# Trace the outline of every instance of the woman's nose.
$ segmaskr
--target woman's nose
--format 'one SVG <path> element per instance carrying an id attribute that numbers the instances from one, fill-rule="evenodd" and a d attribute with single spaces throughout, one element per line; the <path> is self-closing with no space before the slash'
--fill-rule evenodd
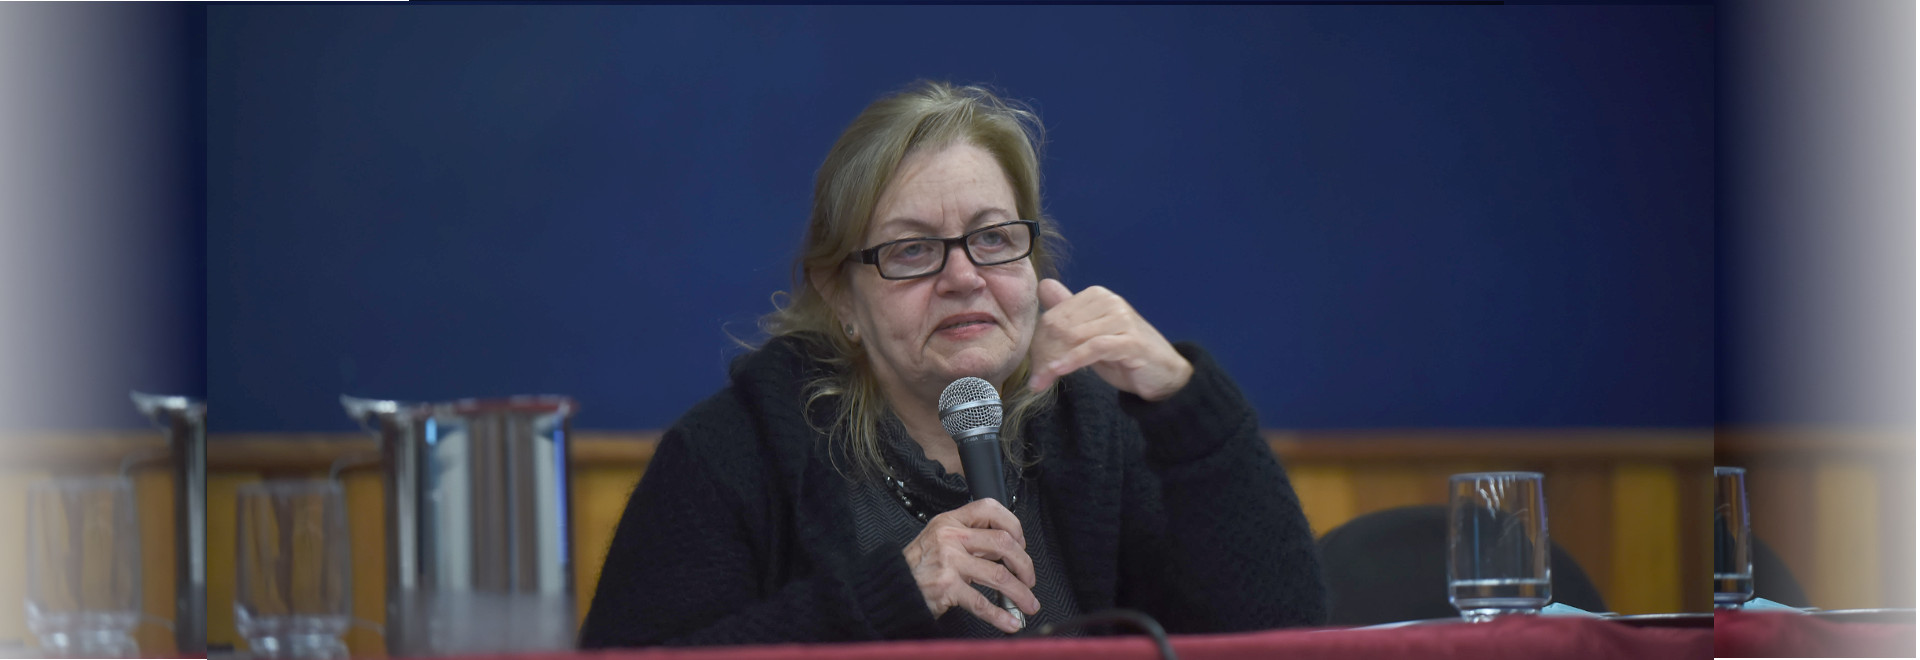
<path id="1" fill-rule="evenodd" d="M 956 245 L 949 248 L 944 269 L 936 278 L 938 292 L 963 292 L 972 290 L 984 284 L 984 280 L 963 246 Z"/>

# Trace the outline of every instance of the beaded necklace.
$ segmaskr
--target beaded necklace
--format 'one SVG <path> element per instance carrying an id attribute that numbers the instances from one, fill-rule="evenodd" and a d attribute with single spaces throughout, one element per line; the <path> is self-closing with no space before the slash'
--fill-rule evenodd
<path id="1" fill-rule="evenodd" d="M 895 497 L 907 511 L 923 524 L 929 521 L 933 514 L 928 512 L 923 502 L 913 496 L 904 481 L 892 475 L 893 466 L 889 465 L 889 471 L 883 477 Z M 1010 512 L 1019 500 L 1019 471 L 1009 470 L 1013 478 L 1009 480 L 1010 502 L 1006 505 Z"/>

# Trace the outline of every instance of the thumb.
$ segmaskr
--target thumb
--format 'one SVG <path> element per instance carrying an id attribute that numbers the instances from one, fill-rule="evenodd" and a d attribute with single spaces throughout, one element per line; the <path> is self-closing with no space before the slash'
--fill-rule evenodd
<path id="1" fill-rule="evenodd" d="M 1067 301 L 1073 295 L 1069 289 L 1057 279 L 1048 278 L 1041 280 L 1038 289 L 1039 300 L 1044 308 L 1051 309 Z"/>

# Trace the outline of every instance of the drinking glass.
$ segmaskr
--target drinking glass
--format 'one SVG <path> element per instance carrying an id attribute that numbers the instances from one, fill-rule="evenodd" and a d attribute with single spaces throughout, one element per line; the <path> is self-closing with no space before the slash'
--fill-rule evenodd
<path id="1" fill-rule="evenodd" d="M 1714 548 L 1714 607 L 1735 610 L 1754 597 L 1749 512 L 1744 484 L 1746 470 L 1736 467 L 1715 467 L 1713 528 Z"/>
<path id="2" fill-rule="evenodd" d="M 1451 602 L 1467 621 L 1482 622 L 1504 615 L 1536 613 L 1550 602 L 1550 546 L 1540 472 L 1488 472 L 1453 475 L 1450 480 L 1450 518 L 1448 578 Z"/>
<path id="3" fill-rule="evenodd" d="M 326 480 L 305 481 L 268 481 L 242 485 L 237 491 L 237 587 L 235 607 L 238 632 L 248 641 L 255 658 L 331 659 L 348 657 L 342 637 L 351 621 L 349 546 L 342 490 L 337 482 Z"/>
<path id="4" fill-rule="evenodd" d="M 131 634 L 141 619 L 139 531 L 131 481 L 118 477 L 53 479 L 33 485 L 28 491 L 26 616 L 29 628 L 40 641 L 40 651 L 52 657 L 139 658 L 139 649 Z"/>

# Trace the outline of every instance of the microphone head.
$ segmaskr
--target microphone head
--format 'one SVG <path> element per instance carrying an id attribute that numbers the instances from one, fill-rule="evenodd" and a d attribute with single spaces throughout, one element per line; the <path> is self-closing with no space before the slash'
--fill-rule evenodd
<path id="1" fill-rule="evenodd" d="M 939 400 L 942 425 L 950 435 L 958 435 L 964 432 L 983 427 L 999 427 L 1003 419 L 1003 412 L 998 392 L 989 382 L 977 377 L 965 377 L 952 382 L 942 393 Z M 976 402 L 983 404 L 953 410 L 957 406 Z"/>

